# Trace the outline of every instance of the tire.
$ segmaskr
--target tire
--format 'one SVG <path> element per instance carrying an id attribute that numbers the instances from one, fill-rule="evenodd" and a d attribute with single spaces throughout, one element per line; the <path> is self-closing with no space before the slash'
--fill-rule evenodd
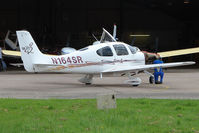
<path id="1" fill-rule="evenodd" d="M 131 85 L 134 87 L 138 87 L 140 85 Z"/>
<path id="2" fill-rule="evenodd" d="M 162 84 L 162 82 L 158 81 L 156 82 L 154 83 L 156 84 Z"/>
<path id="3" fill-rule="evenodd" d="M 155 77 L 151 76 L 149 78 L 149 83 L 152 84 L 154 83 L 154 78 Z"/>
<path id="4" fill-rule="evenodd" d="M 85 83 L 85 85 L 91 85 L 91 83 Z"/>

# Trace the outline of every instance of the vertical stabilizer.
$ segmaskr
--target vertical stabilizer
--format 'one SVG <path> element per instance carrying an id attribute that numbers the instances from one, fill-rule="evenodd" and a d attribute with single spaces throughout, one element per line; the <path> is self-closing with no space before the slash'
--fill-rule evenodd
<path id="1" fill-rule="evenodd" d="M 42 56 L 44 56 L 40 51 L 37 46 L 31 35 L 28 31 L 16 31 L 18 40 L 21 53 L 21 57 L 25 68 L 26 70 L 26 71 L 30 72 L 34 72 L 34 62 L 36 62 L 36 60 L 41 59 Z"/>

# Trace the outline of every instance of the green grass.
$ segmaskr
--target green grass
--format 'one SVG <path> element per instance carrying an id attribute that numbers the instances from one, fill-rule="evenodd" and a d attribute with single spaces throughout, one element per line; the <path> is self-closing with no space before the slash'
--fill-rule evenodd
<path id="1" fill-rule="evenodd" d="M 57 133 L 61 132 L 66 133 L 91 132 L 102 133 L 142 133 L 140 132 L 155 133 L 199 133 L 199 100 L 164 100 L 142 99 L 117 99 L 117 109 L 105 110 L 96 110 L 96 100 L 56 100 L 52 99 L 48 100 L 29 100 L 7 99 L 0 99 L 0 133 L 14 133 L 18 132 L 23 133 L 39 132 L 44 133 L 44 132 Z"/>

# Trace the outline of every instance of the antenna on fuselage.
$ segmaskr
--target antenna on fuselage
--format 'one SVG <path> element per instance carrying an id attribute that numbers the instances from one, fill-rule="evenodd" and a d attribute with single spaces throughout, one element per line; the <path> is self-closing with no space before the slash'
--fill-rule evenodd
<path id="1" fill-rule="evenodd" d="M 93 33 L 92 36 L 96 39 L 94 40 L 99 41 Z"/>
<path id="2" fill-rule="evenodd" d="M 93 33 L 92 35 L 95 39 L 97 41 L 93 42 L 93 45 L 100 44 L 100 42 Z"/>

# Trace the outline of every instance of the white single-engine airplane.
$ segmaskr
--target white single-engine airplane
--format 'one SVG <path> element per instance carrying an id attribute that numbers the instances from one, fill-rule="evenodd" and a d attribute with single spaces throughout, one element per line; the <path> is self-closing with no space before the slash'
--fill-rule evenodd
<path id="1" fill-rule="evenodd" d="M 145 64 L 146 61 L 145 54 L 136 47 L 131 46 L 122 42 L 117 42 L 115 38 L 103 28 L 103 33 L 99 44 L 95 45 L 91 45 L 89 46 L 73 52 L 66 55 L 55 56 L 47 55 L 41 53 L 31 35 L 28 31 L 17 31 L 17 36 L 20 48 L 22 61 L 23 61 L 26 71 L 31 72 L 57 72 L 76 73 L 85 74 L 85 76 L 78 81 L 87 84 L 91 84 L 93 76 L 98 75 L 102 78 L 102 76 L 108 74 L 114 76 L 119 76 L 117 75 L 123 76 L 125 75 L 129 77 L 127 83 L 137 87 L 141 83 L 141 79 L 134 76 L 140 72 L 144 72 L 150 76 L 154 76 L 147 71 L 149 69 L 163 67 L 161 68 L 189 65 L 195 64 L 195 62 L 181 62 L 158 64 Z"/>

